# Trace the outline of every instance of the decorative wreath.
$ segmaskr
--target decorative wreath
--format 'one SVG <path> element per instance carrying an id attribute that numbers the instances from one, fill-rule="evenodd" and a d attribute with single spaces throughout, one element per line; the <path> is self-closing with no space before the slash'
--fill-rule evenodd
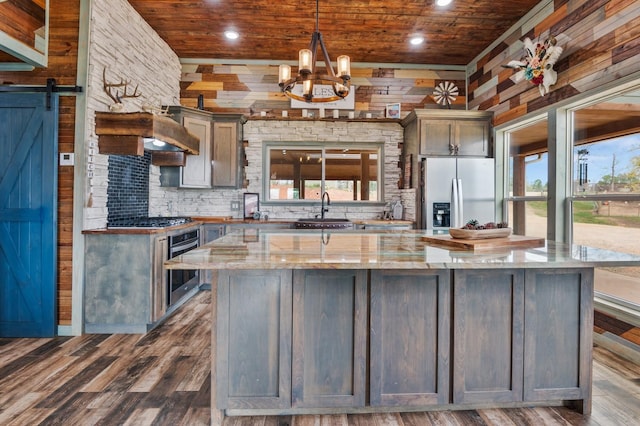
<path id="1" fill-rule="evenodd" d="M 557 72 L 553 70 L 553 66 L 561 55 L 563 48 L 557 45 L 557 41 L 552 35 L 543 42 L 538 41 L 536 44 L 528 38 L 524 39 L 525 55 L 521 60 L 513 60 L 502 67 L 517 69 L 518 71 L 515 75 L 515 80 L 520 81 L 524 78 L 525 79 L 538 87 L 542 96 L 549 92 L 549 87 L 557 82 Z"/>

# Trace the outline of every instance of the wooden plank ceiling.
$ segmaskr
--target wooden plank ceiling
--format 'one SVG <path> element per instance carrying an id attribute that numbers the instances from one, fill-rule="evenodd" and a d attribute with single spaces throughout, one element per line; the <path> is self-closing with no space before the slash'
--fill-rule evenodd
<path id="1" fill-rule="evenodd" d="M 541 0 L 454 0 L 449 6 L 437 7 L 434 0 L 319 0 L 319 27 L 332 60 L 343 53 L 349 55 L 353 62 L 375 63 L 467 65 L 479 54 Z M 209 58 L 213 59 L 286 61 L 297 60 L 297 50 L 308 47 L 316 22 L 316 2 L 312 0 L 154 0 L 129 0 L 129 2 L 181 58 Z M 420 34 L 426 42 L 417 47 L 409 45 L 409 37 Z M 232 41 L 226 40 L 223 34 L 225 30 L 234 30 L 240 33 L 239 39 Z"/>

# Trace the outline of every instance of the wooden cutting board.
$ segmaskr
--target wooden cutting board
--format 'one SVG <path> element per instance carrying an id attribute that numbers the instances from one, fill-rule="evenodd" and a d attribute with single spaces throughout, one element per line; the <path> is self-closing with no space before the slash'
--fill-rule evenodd
<path id="1" fill-rule="evenodd" d="M 540 247 L 545 245 L 545 239 L 543 238 L 514 235 L 507 237 L 499 238 L 477 239 L 457 239 L 453 238 L 449 235 L 437 235 L 435 236 L 422 236 L 421 240 L 429 244 L 467 250 L 491 250 L 503 248 L 525 248 Z"/>

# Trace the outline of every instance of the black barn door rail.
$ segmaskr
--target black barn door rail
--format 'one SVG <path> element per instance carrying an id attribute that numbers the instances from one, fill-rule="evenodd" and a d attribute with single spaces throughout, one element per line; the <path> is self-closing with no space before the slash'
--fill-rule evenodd
<path id="1" fill-rule="evenodd" d="M 48 78 L 46 86 L 29 86 L 7 85 L 0 85 L 0 93 L 5 92 L 47 92 L 46 103 L 47 110 L 51 110 L 51 97 L 52 93 L 80 93 L 83 91 L 81 86 L 57 86 L 55 78 Z"/>

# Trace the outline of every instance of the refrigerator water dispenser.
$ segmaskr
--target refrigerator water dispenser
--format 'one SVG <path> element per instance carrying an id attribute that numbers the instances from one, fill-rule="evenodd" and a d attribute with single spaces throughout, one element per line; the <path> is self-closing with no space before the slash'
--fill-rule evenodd
<path id="1" fill-rule="evenodd" d="M 433 202 L 433 228 L 450 227 L 450 202 Z"/>

